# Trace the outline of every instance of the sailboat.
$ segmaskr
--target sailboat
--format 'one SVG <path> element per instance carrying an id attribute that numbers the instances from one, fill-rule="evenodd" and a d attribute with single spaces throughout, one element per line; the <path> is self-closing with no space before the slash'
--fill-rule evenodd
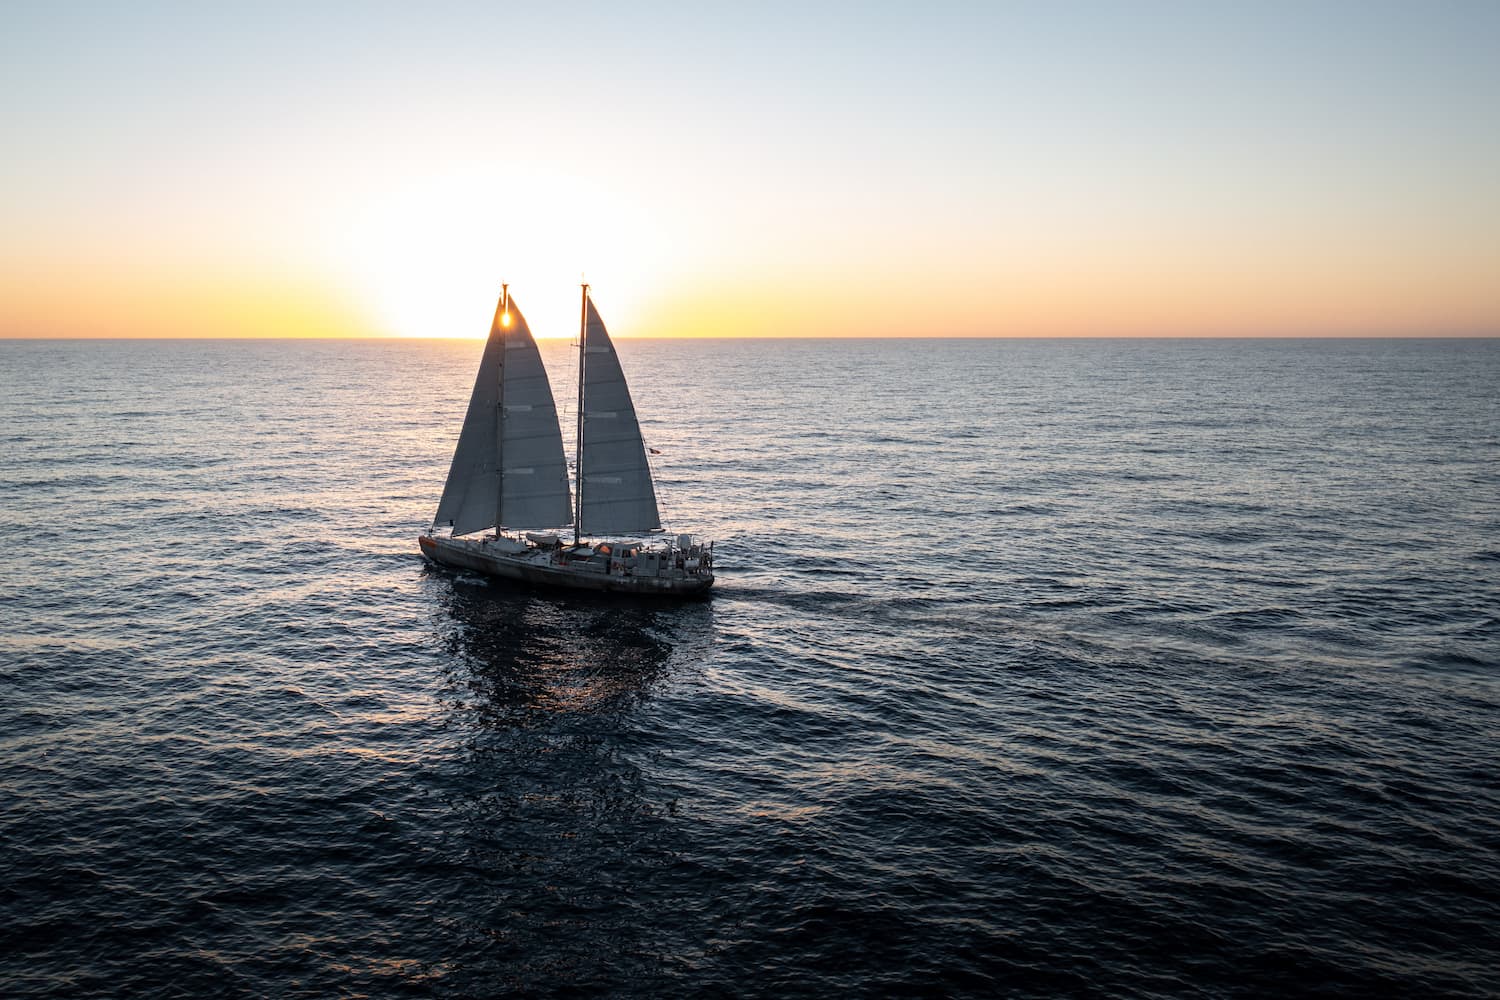
<path id="1" fill-rule="evenodd" d="M 558 413 L 545 368 L 526 320 L 503 284 L 463 425 L 432 527 L 417 539 L 424 557 L 434 562 L 531 584 L 633 594 L 684 596 L 704 593 L 713 585 L 713 547 L 685 533 L 650 542 L 662 529 L 655 487 L 630 392 L 612 342 L 584 284 L 580 322 L 575 478 L 571 491 Z M 572 542 L 564 538 L 571 515 Z"/>

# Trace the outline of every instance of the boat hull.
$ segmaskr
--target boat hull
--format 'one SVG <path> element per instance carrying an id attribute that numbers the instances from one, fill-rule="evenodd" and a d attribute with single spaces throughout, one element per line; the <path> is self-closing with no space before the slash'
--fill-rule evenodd
<path id="1" fill-rule="evenodd" d="M 585 571 L 538 560 L 534 554 L 513 555 L 486 551 L 480 543 L 422 535 L 418 540 L 424 556 L 434 562 L 452 567 L 472 570 L 488 576 L 539 586 L 628 594 L 679 597 L 697 596 L 708 592 L 714 580 L 712 573 L 678 577 L 641 577 Z"/>

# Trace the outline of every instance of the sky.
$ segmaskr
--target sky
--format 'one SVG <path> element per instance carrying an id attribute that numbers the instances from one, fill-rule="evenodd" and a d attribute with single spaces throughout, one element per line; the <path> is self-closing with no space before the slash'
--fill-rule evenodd
<path id="1" fill-rule="evenodd" d="M 1113 336 L 1500 335 L 1500 2 L 1065 2 L 1042 3 L 487 4 L 7 4 L 0 18 L 0 336 L 484 336 L 503 281 L 539 336 L 575 336 L 581 279 L 616 336 Z"/>

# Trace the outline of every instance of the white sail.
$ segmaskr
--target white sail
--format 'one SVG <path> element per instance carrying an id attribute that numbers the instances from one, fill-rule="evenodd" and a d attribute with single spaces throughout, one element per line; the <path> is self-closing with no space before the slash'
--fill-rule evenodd
<path id="1" fill-rule="evenodd" d="M 568 471 L 554 398 L 540 353 L 527 324 L 511 298 L 510 307 L 513 323 L 507 332 L 505 353 L 502 365 L 501 412 L 501 491 L 498 522 L 504 527 L 518 529 L 555 528 L 569 523 L 572 515 Z"/>
<path id="2" fill-rule="evenodd" d="M 570 497 L 555 404 L 541 359 L 528 325 L 512 299 L 502 299 L 497 308 L 435 520 L 437 524 L 451 523 L 454 536 L 499 525 L 519 529 L 556 527 L 569 520 Z M 508 310 L 510 326 L 503 322 Z"/>
<path id="3" fill-rule="evenodd" d="M 580 443 L 581 480 L 579 521 L 582 533 L 596 535 L 642 532 L 661 528 L 655 492 L 633 403 L 611 340 L 591 300 L 586 301 L 586 329 L 583 341 L 583 439 Z"/>

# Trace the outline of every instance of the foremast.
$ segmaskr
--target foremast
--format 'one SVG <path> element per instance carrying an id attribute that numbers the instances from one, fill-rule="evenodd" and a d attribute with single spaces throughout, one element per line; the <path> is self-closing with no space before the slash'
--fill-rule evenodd
<path id="1" fill-rule="evenodd" d="M 504 467 L 504 438 L 503 425 L 505 402 L 505 350 L 501 348 L 494 415 L 495 425 L 495 454 L 494 459 L 497 479 L 495 494 L 495 530 L 498 536 L 503 523 L 505 465 Z M 508 285 L 503 282 L 498 321 L 502 329 L 502 344 L 511 323 L 509 310 Z"/>

